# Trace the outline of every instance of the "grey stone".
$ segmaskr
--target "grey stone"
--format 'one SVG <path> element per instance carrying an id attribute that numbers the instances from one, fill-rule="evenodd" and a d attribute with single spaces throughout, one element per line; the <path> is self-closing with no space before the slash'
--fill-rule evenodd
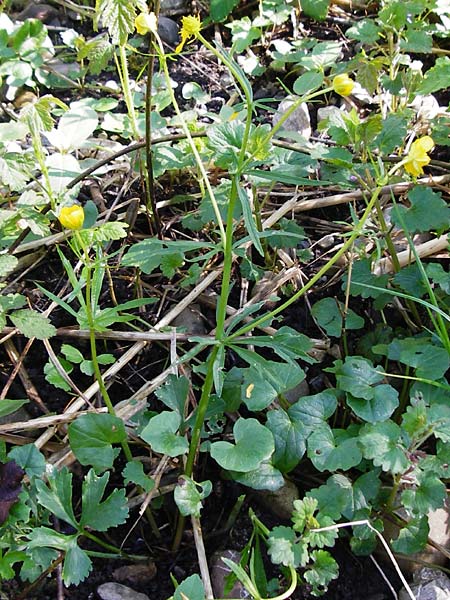
<path id="1" fill-rule="evenodd" d="M 18 20 L 24 21 L 27 19 L 37 19 L 45 23 L 49 23 L 57 16 L 58 12 L 55 8 L 47 4 L 38 4 L 31 1 L 22 12 L 17 16 Z"/>
<path id="2" fill-rule="evenodd" d="M 292 389 L 287 391 L 282 394 L 290 404 L 297 402 L 301 398 L 309 395 L 310 391 L 308 382 L 305 379 Z"/>
<path id="3" fill-rule="evenodd" d="M 335 114 L 343 112 L 336 106 L 332 105 L 324 107 L 318 109 L 317 112 L 317 119 L 318 123 L 334 115 Z"/>
<path id="4" fill-rule="evenodd" d="M 102 600 L 150 600 L 148 596 L 145 594 L 137 592 L 130 588 L 121 584 L 113 582 L 109 582 L 101 585 L 97 588 L 97 593 Z"/>
<path id="5" fill-rule="evenodd" d="M 437 548 L 440 546 L 450 552 L 450 503 L 448 499 L 443 507 L 429 512 L 428 514 L 429 532 L 428 538 L 436 543 L 437 547 L 427 544 L 421 552 L 408 556 L 409 560 L 398 559 L 399 565 L 404 572 L 415 573 L 424 571 L 420 568 L 424 562 L 443 566 L 446 561 L 446 556 Z M 390 520 L 385 520 L 385 537 L 388 539 L 396 539 L 400 530 Z M 405 511 L 401 509 L 397 511 L 400 518 L 407 518 Z M 381 552 L 380 558 L 386 559 L 385 553 Z M 421 562 L 413 562 L 416 559 Z M 450 600 L 450 594 L 446 599 Z"/>
<path id="6" fill-rule="evenodd" d="M 186 0 L 161 0 L 160 5 L 160 14 L 165 16 L 170 15 L 179 14 L 187 12 Z"/>
<path id="7" fill-rule="evenodd" d="M 227 595 L 224 594 L 226 583 L 226 577 L 231 573 L 231 569 L 223 562 L 222 558 L 228 559 L 238 564 L 240 560 L 240 553 L 234 550 L 223 550 L 214 553 L 210 561 L 211 579 L 212 586 L 215 598 L 249 598 L 250 595 L 245 588 L 242 583 L 238 580 L 234 583 L 233 587 Z"/>
<path id="8" fill-rule="evenodd" d="M 202 335 L 206 334 L 205 322 L 202 316 L 200 306 L 194 303 L 190 305 L 185 309 L 173 320 L 172 325 L 177 328 L 191 334 Z"/>
<path id="9" fill-rule="evenodd" d="M 306 103 L 300 104 L 286 120 L 281 127 L 281 131 L 295 132 L 308 140 L 311 135 L 311 125 L 308 107 Z M 277 124 L 286 112 L 298 98 L 297 96 L 289 96 L 279 104 L 278 108 L 273 117 L 273 125 Z"/>
<path id="10" fill-rule="evenodd" d="M 255 492 L 255 499 L 265 508 L 281 519 L 288 520 L 291 518 L 294 506 L 293 505 L 295 500 L 299 499 L 299 493 L 295 484 L 291 480 L 286 480 L 284 486 L 273 492 L 265 490 L 259 492 Z"/>
<path id="11" fill-rule="evenodd" d="M 421 569 L 414 574 L 414 583 L 410 586 L 416 600 L 450 600 L 450 579 L 443 573 L 426 567 Z M 410 600 L 410 594 L 403 588 L 399 594 L 399 600 Z"/>
<path id="12" fill-rule="evenodd" d="M 179 27 L 177 23 L 173 20 L 167 17 L 160 16 L 158 20 L 158 33 L 162 40 L 166 43 L 172 46 L 176 46 L 179 41 Z"/>

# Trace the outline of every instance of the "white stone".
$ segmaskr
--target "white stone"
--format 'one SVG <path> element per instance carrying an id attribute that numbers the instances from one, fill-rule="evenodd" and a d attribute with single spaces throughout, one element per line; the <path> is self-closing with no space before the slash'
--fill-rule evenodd
<path id="1" fill-rule="evenodd" d="M 281 127 L 282 131 L 296 132 L 297 133 L 307 140 L 311 137 L 311 125 L 308 107 L 306 103 L 301 103 L 286 120 Z M 288 109 L 290 109 L 293 103 L 298 100 L 298 96 L 289 96 L 279 104 L 278 108 L 273 117 L 273 125 L 276 125 L 284 115 Z"/>
<path id="2" fill-rule="evenodd" d="M 137 592 L 130 588 L 121 584 L 113 582 L 109 582 L 101 585 L 97 588 L 97 593 L 102 600 L 150 600 L 148 596 L 145 594 Z"/>

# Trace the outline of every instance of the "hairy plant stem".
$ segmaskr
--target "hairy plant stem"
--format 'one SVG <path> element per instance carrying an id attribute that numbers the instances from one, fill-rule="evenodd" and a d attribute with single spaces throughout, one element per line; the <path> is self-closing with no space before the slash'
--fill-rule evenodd
<path id="1" fill-rule="evenodd" d="M 92 269 L 89 257 L 87 255 L 87 251 L 85 251 L 86 285 L 85 289 L 86 301 L 86 313 L 89 329 L 91 356 L 95 376 L 103 399 L 110 415 L 117 417 L 112 403 L 104 382 L 99 365 L 96 347 L 95 328 L 95 323 L 92 308 L 92 279 L 91 269 Z M 127 441 L 126 438 L 121 444 L 127 461 L 132 461 L 132 454 Z"/>
<path id="2" fill-rule="evenodd" d="M 167 63 L 167 59 L 161 39 L 156 32 L 155 37 L 156 42 L 155 46 L 165 78 L 168 92 L 173 106 L 178 117 L 179 117 L 181 126 L 192 151 L 211 201 L 219 228 L 222 244 L 225 250 L 225 243 L 226 236 L 219 207 L 216 199 L 205 168 L 194 141 L 180 109 L 173 90 Z"/>
<path id="3" fill-rule="evenodd" d="M 152 84 L 153 80 L 154 63 L 155 55 L 151 52 L 154 42 L 154 35 L 150 32 L 149 56 L 147 68 L 147 75 L 145 101 L 145 144 L 146 162 L 145 177 L 147 204 L 147 210 L 151 209 L 153 219 L 158 238 L 162 239 L 161 223 L 156 204 L 153 170 L 152 139 L 151 118 Z M 159 13 L 160 4 L 159 0 L 154 0 L 153 7 L 156 17 L 158 17 Z"/>
<path id="4" fill-rule="evenodd" d="M 131 128 L 133 136 L 136 141 L 140 138 L 138 130 L 133 100 L 130 87 L 130 82 L 125 44 L 120 44 L 118 48 L 119 50 L 119 56 L 120 62 L 115 55 L 117 69 L 123 92 L 124 96 L 124 100 L 127 107 L 128 115 L 130 119 Z"/>

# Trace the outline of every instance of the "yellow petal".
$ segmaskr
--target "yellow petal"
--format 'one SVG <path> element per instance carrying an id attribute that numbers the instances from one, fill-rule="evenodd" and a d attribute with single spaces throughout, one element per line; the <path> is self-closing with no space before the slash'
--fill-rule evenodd
<path id="1" fill-rule="evenodd" d="M 137 32 L 141 35 L 145 35 L 150 32 L 155 33 L 157 32 L 157 19 L 155 13 L 147 13 L 143 12 L 138 15 L 135 20 L 135 25 Z"/>
<path id="2" fill-rule="evenodd" d="M 347 96 L 351 94 L 353 90 L 355 83 L 348 75 L 344 73 L 345 74 L 340 74 L 334 77 L 332 85 L 334 91 L 338 94 L 342 96 Z"/>
<path id="3" fill-rule="evenodd" d="M 58 218 L 62 226 L 68 229 L 77 230 L 82 228 L 84 221 L 84 211 L 82 207 L 78 205 L 74 205 L 70 206 L 66 206 L 61 208 Z"/>
<path id="4" fill-rule="evenodd" d="M 182 19 L 181 36 L 187 39 L 190 37 L 197 37 L 201 30 L 202 23 L 199 17 L 193 15 L 183 16 Z"/>

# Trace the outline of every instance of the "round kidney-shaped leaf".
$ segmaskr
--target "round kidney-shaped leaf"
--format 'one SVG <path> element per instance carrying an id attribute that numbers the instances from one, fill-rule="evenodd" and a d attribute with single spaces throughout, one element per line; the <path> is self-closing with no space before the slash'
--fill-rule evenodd
<path id="1" fill-rule="evenodd" d="M 274 451 L 274 442 L 272 433 L 255 419 L 246 419 L 240 418 L 236 423 L 233 430 L 235 441 L 235 445 L 228 442 L 221 441 L 211 444 L 210 452 L 212 456 L 220 466 L 227 470 L 243 472 L 249 472 L 255 470 L 263 462 L 268 460 Z"/>

